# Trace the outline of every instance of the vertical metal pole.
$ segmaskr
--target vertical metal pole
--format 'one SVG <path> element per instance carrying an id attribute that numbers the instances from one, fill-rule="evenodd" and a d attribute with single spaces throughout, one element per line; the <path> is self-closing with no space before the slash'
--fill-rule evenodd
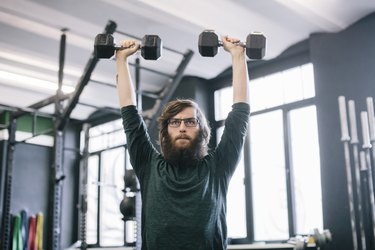
<path id="1" fill-rule="evenodd" d="M 32 136 L 35 136 L 37 132 L 37 114 L 35 113 L 33 114 L 32 115 Z"/>
<path id="2" fill-rule="evenodd" d="M 136 213 L 136 250 L 141 250 L 142 246 L 141 224 L 141 220 L 142 202 L 141 195 L 140 191 L 137 191 L 135 195 L 135 199 L 136 209 L 135 207 Z"/>
<path id="3" fill-rule="evenodd" d="M 373 99 L 372 97 L 368 97 L 367 99 L 366 97 L 367 109 L 368 118 L 369 130 L 370 141 L 372 148 L 372 156 L 373 164 L 375 164 L 375 123 L 374 112 Z M 372 169 L 372 174 L 374 174 L 374 168 L 373 170 L 374 165 L 372 165 L 368 167 L 371 167 Z M 371 176 L 373 183 L 375 182 L 374 175 Z"/>
<path id="4" fill-rule="evenodd" d="M 15 141 L 16 127 L 16 119 L 11 118 L 10 126 L 8 128 L 9 137 L 8 141 L 7 150 L 7 163 L 5 177 L 4 201 L 3 206 L 3 214 L 2 218 L 3 222 L 2 229 L 1 242 L 1 249 L 7 250 L 10 249 L 11 243 L 10 244 L 11 238 L 11 224 L 10 207 L 12 192 L 12 178 L 14 162 Z"/>
<path id="5" fill-rule="evenodd" d="M 293 182 L 294 178 L 294 169 L 291 161 L 289 157 L 285 157 L 284 162 L 285 160 L 285 169 L 286 183 L 287 193 L 292 194 L 287 196 L 287 203 L 289 234 L 290 237 L 297 234 L 296 217 L 296 207 L 295 200 L 296 202 L 295 187 Z M 291 136 L 290 129 L 290 124 L 288 114 L 288 112 L 283 112 L 283 124 L 286 124 L 283 129 L 284 129 L 284 149 L 285 155 L 290 155 L 290 147 L 289 149 L 290 141 L 290 134 Z"/>
<path id="6" fill-rule="evenodd" d="M 65 177 L 63 173 L 63 131 L 55 131 L 54 156 L 54 162 L 52 168 L 52 179 L 53 193 L 52 202 L 53 200 L 52 209 L 52 250 L 61 250 L 61 209 L 62 201 L 63 181 Z"/>
<path id="7" fill-rule="evenodd" d="M 367 111 L 368 117 L 369 133 L 371 146 L 372 156 L 372 164 L 366 167 L 371 168 L 369 174 L 368 178 L 371 178 L 372 186 L 373 184 L 373 189 L 375 188 L 374 185 L 375 179 L 374 174 L 375 168 L 374 170 L 375 158 L 375 123 L 374 112 L 373 99 L 372 97 L 368 97 L 367 99 L 366 97 Z M 370 239 L 370 244 L 375 244 L 375 221 L 373 221 L 373 237 L 371 241 Z M 375 215 L 375 204 L 374 207 L 374 211 L 372 211 Z M 373 198 L 375 199 L 374 194 L 373 193 Z M 370 175 L 371 172 L 371 177 Z"/>
<path id="8" fill-rule="evenodd" d="M 141 232 L 141 221 L 142 201 L 140 191 L 135 191 L 135 200 L 136 208 L 135 206 L 136 223 L 135 221 L 136 226 L 135 230 L 136 234 L 136 248 L 137 250 L 141 250 L 142 243 Z M 142 112 L 142 93 L 140 85 L 140 60 L 138 56 L 135 60 L 135 81 L 137 97 L 137 108 L 139 112 Z"/>
<path id="9" fill-rule="evenodd" d="M 371 235 L 371 220 L 367 219 L 370 217 L 370 203 L 369 199 L 366 198 L 369 197 L 368 182 L 366 158 L 365 153 L 364 151 L 360 151 L 360 158 L 361 172 L 361 176 L 362 190 L 362 194 L 364 198 L 363 201 L 363 206 L 364 218 L 367 218 L 364 222 L 365 231 L 366 235 L 366 242 L 369 250 L 370 249 L 374 249 L 374 248 Z"/>
<path id="10" fill-rule="evenodd" d="M 353 244 L 353 250 L 358 250 L 358 243 L 356 225 L 355 220 L 356 222 L 355 216 L 354 205 L 352 185 L 351 164 L 349 146 L 350 137 L 349 134 L 347 120 L 346 103 L 344 95 L 338 98 L 339 106 L 340 117 L 341 133 L 342 136 L 341 139 L 344 145 L 345 164 L 347 179 L 347 187 L 349 203 L 351 228 Z"/>
<path id="11" fill-rule="evenodd" d="M 140 191 L 135 191 L 135 200 L 136 208 L 135 206 L 136 222 L 136 248 L 137 250 L 141 250 L 142 243 L 141 232 L 141 219 L 142 203 Z M 136 85 L 137 101 L 137 108 L 139 112 L 142 112 L 143 107 L 142 104 L 142 94 L 140 80 L 140 60 L 138 56 L 135 61 L 135 81 Z"/>
<path id="12" fill-rule="evenodd" d="M 55 112 L 56 118 L 54 132 L 54 161 L 52 165 L 52 169 L 51 173 L 52 175 L 51 182 L 52 190 L 51 201 L 52 205 L 51 209 L 52 209 L 51 213 L 52 217 L 51 225 L 52 229 L 49 234 L 52 246 L 52 250 L 60 250 L 61 246 L 61 213 L 63 184 L 63 180 L 65 177 L 63 171 L 63 130 L 60 130 L 58 127 L 61 121 L 61 117 L 63 110 L 62 102 L 60 97 L 62 96 L 62 92 L 63 70 L 65 58 L 66 36 L 65 31 L 67 30 L 63 28 L 60 43 L 59 67 L 58 76 L 58 87 L 56 95 L 55 104 Z"/>
<path id="13" fill-rule="evenodd" d="M 364 216 L 362 206 L 362 199 L 360 171 L 360 166 L 358 148 L 358 144 L 357 125 L 355 108 L 355 104 L 353 100 L 348 100 L 349 114 L 349 120 L 351 136 L 351 141 L 353 153 L 354 166 L 354 170 L 356 183 L 356 192 L 358 204 L 357 203 L 359 221 L 360 235 L 362 250 L 366 250 L 366 237 L 365 233 L 363 219 L 364 221 Z"/>
<path id="14" fill-rule="evenodd" d="M 362 111 L 361 114 L 362 131 L 363 139 L 363 148 L 365 152 L 365 157 L 367 169 L 368 179 L 368 187 L 370 204 L 369 209 L 371 214 L 372 228 L 373 235 L 372 236 L 372 242 L 374 242 L 375 238 L 375 206 L 374 193 L 374 189 L 372 175 L 371 158 L 370 153 L 370 149 L 371 147 L 369 133 L 368 120 L 368 116 L 367 112 Z"/>
<path id="15" fill-rule="evenodd" d="M 83 126 L 84 138 L 84 146 L 82 154 L 81 167 L 81 187 L 80 206 L 79 204 L 80 212 L 80 228 L 79 226 L 80 233 L 79 237 L 81 241 L 81 250 L 86 250 L 87 248 L 87 241 L 86 237 L 87 229 L 86 225 L 87 221 L 87 195 L 88 173 L 88 169 L 89 147 L 89 133 L 90 125 L 88 124 L 84 124 Z"/>
<path id="16" fill-rule="evenodd" d="M 136 57 L 135 62 L 135 81 L 137 97 L 137 108 L 139 112 L 142 112 L 143 107 L 142 106 L 142 93 L 140 83 L 140 61 L 139 57 Z"/>

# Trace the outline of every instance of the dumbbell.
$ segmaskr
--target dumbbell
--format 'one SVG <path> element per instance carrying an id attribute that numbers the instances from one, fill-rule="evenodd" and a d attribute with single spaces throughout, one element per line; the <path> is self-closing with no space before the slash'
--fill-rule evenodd
<path id="1" fill-rule="evenodd" d="M 125 190 L 123 191 L 130 192 L 134 192 L 138 191 L 138 182 L 137 178 L 133 169 L 127 169 L 125 172 L 124 180 L 125 186 Z"/>
<path id="2" fill-rule="evenodd" d="M 115 45 L 113 36 L 110 34 L 99 34 L 95 37 L 94 52 L 97 58 L 111 58 L 114 54 L 115 50 L 125 49 L 125 47 Z M 162 42 L 159 36 L 155 35 L 145 35 L 142 39 L 140 48 L 142 57 L 147 60 L 156 60 L 161 57 L 162 49 Z"/>
<path id="3" fill-rule="evenodd" d="M 136 211 L 135 202 L 135 197 L 133 196 L 125 196 L 123 200 L 121 201 L 120 206 L 120 211 L 124 217 L 123 216 L 123 220 L 128 221 L 126 220 L 131 220 L 136 217 L 135 213 Z"/>
<path id="4" fill-rule="evenodd" d="M 248 35 L 245 43 L 241 42 L 237 43 L 239 46 L 243 46 L 246 50 L 246 54 L 249 59 L 261 59 L 264 57 L 265 53 L 266 38 L 263 34 L 258 32 L 255 32 Z M 219 39 L 217 34 L 212 30 L 204 30 L 199 36 L 198 44 L 199 52 L 203 57 L 214 57 L 217 53 L 219 46 L 223 46 L 223 43 Z"/>

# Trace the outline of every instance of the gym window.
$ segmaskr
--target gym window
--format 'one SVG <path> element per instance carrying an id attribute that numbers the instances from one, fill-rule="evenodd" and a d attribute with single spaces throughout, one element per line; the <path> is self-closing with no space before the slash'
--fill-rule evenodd
<path id="1" fill-rule="evenodd" d="M 87 203 L 86 226 L 86 240 L 89 246 L 121 246 L 125 245 L 125 222 L 122 220 L 123 216 L 120 211 L 119 206 L 124 196 L 124 177 L 126 166 L 130 166 L 124 145 L 126 141 L 122 126 L 121 119 L 110 122 L 93 127 L 89 129 L 89 139 L 88 148 L 89 154 L 87 172 Z"/>
<path id="2" fill-rule="evenodd" d="M 265 76 L 250 81 L 250 101 L 251 113 L 248 140 L 244 153 L 230 184 L 228 194 L 228 211 L 227 216 L 229 237 L 240 242 L 246 239 L 253 241 L 284 241 L 297 234 L 309 234 L 313 228 L 322 229 L 323 225 L 320 176 L 320 165 L 317 122 L 314 85 L 313 66 L 309 63 Z M 215 91 L 215 116 L 218 139 L 222 130 L 223 122 L 231 108 L 232 86 Z"/>

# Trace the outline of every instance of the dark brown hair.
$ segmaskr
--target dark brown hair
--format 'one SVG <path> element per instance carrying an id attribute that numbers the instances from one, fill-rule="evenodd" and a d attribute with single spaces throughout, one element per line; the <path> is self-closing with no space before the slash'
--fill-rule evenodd
<path id="1" fill-rule="evenodd" d="M 159 126 L 159 141 L 161 148 L 163 154 L 163 143 L 168 136 L 168 121 L 182 111 L 187 108 L 194 108 L 196 111 L 200 129 L 198 141 L 201 147 L 201 156 L 206 155 L 208 150 L 208 146 L 211 134 L 211 130 L 209 126 L 206 118 L 204 114 L 199 107 L 197 103 L 189 99 L 176 99 L 176 100 L 169 102 L 164 108 L 161 115 L 158 120 Z"/>

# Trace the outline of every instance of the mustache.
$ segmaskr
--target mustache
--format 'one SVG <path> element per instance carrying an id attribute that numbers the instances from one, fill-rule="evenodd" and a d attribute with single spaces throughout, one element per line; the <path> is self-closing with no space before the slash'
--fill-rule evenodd
<path id="1" fill-rule="evenodd" d="M 179 135 L 175 137 L 175 140 L 182 139 L 192 140 L 191 139 L 191 137 L 187 135 Z"/>

